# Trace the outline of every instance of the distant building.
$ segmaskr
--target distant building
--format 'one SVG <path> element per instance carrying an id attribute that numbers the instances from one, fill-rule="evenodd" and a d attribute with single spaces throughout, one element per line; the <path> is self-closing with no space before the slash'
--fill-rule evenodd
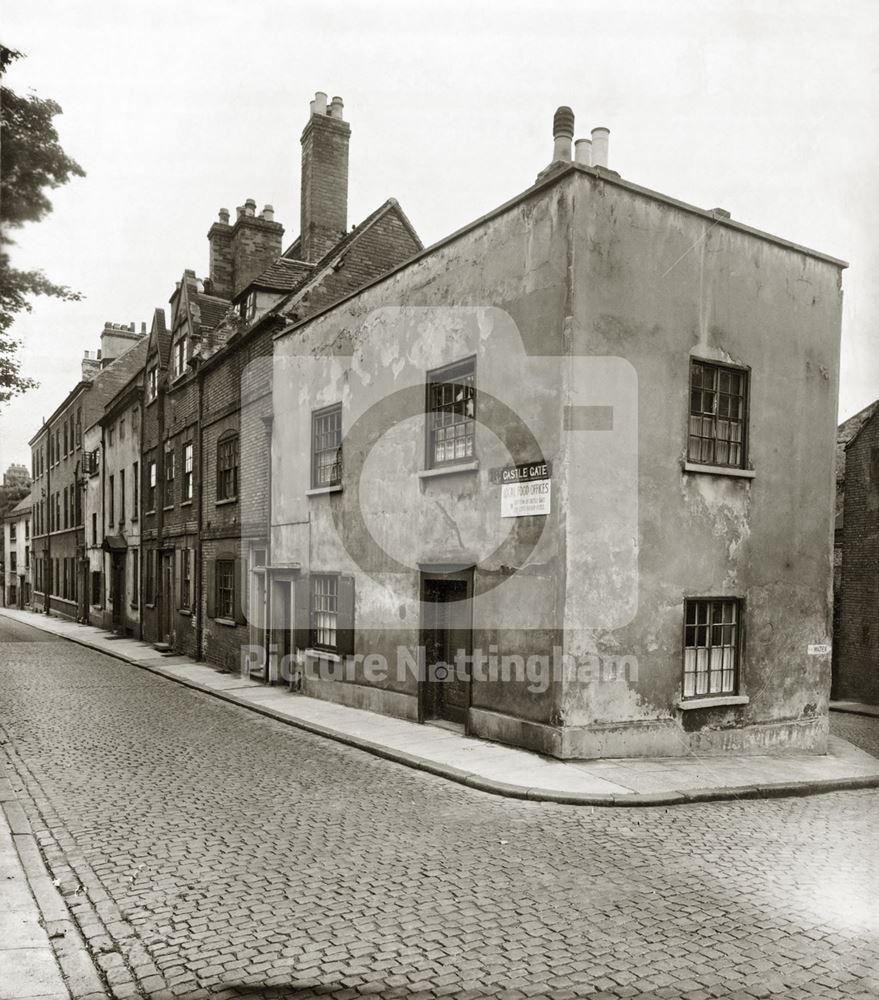
<path id="1" fill-rule="evenodd" d="M 86 430 L 86 468 L 89 478 L 86 490 L 85 541 L 89 566 L 89 621 L 119 634 L 140 637 L 140 479 L 142 403 L 146 352 L 144 343 L 142 350 L 143 362 L 119 392 L 106 403 L 103 414 L 97 423 Z"/>
<path id="2" fill-rule="evenodd" d="M 28 495 L 3 517 L 3 563 L 4 569 L 3 592 L 3 601 L 6 607 L 23 608 L 31 602 L 31 499 Z"/>
<path id="3" fill-rule="evenodd" d="M 837 591 L 836 608 L 837 629 L 834 670 L 833 694 L 835 698 L 879 705 L 879 624 L 876 613 L 879 606 L 879 401 L 850 419 L 857 424 L 845 447 L 841 558 L 841 585 Z"/>
<path id="4" fill-rule="evenodd" d="M 34 603 L 69 618 L 88 621 L 91 584 L 85 546 L 84 494 L 89 480 L 88 464 L 84 459 L 83 430 L 102 416 L 105 405 L 143 364 L 146 351 L 146 330 L 136 331 L 134 326 L 106 323 L 101 336 L 101 350 L 87 353 L 82 362 L 82 378 L 30 441 L 34 474 L 33 505 L 34 535 Z"/>

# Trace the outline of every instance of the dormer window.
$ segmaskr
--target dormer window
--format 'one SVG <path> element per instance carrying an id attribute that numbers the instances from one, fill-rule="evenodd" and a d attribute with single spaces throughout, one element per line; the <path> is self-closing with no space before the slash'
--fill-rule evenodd
<path id="1" fill-rule="evenodd" d="M 186 371 L 187 361 L 187 339 L 183 335 L 175 344 L 173 350 L 173 375 L 175 379 L 180 377 Z"/>
<path id="2" fill-rule="evenodd" d="M 240 303 L 239 307 L 241 319 L 246 322 L 250 322 L 255 317 L 257 300 L 256 292 L 252 290 Z"/>

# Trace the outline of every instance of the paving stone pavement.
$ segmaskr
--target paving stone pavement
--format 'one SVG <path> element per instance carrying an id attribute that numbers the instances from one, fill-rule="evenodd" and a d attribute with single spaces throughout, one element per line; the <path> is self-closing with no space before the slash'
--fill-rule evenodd
<path id="1" fill-rule="evenodd" d="M 630 810 L 581 808 L 502 799 L 425 775 L 247 712 L 80 646 L 0 625 L 0 747 L 15 773 L 14 785 L 51 869 L 106 978 L 108 996 L 157 1000 L 216 998 L 398 997 L 406 1000 L 550 997 L 785 998 L 879 996 L 879 878 L 876 849 L 879 791 L 851 791 L 813 797 Z"/>

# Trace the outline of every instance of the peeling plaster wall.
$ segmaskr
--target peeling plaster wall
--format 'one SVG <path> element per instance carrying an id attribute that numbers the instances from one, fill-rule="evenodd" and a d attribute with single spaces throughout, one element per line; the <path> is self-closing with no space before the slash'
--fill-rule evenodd
<path id="1" fill-rule="evenodd" d="M 284 335 L 275 343 L 272 562 L 309 571 L 355 575 L 355 651 L 393 656 L 397 646 L 418 646 L 419 564 L 476 563 L 473 643 L 523 654 L 546 655 L 560 644 L 568 656 L 554 684 L 538 693 L 525 682 L 473 682 L 469 726 L 474 733 L 563 757 L 650 755 L 754 750 L 774 746 L 825 747 L 830 659 L 806 655 L 806 644 L 829 642 L 833 473 L 841 296 L 839 267 L 586 173 L 571 170 L 557 182 L 497 213 L 364 292 Z M 690 355 L 750 367 L 749 479 L 685 472 Z M 727 595 L 745 600 L 745 642 L 740 689 L 750 703 L 681 712 L 683 598 Z M 435 478 L 418 477 L 425 466 L 424 373 L 475 353 L 479 391 L 478 470 Z M 553 461 L 552 512 L 547 518 L 500 519 L 500 488 L 489 483 L 488 469 L 538 457 Z M 309 496 L 311 411 L 342 401 L 346 476 L 342 492 Z M 349 684 L 331 683 L 309 692 L 413 718 L 417 688 L 412 674 L 376 682 L 360 672 Z M 542 456 L 495 399 L 505 402 L 538 434 Z M 613 407 L 610 438 L 594 433 Z M 372 406 L 380 434 L 359 419 Z M 599 672 L 584 680 L 582 664 Z"/>
<path id="2" fill-rule="evenodd" d="M 486 649 L 493 643 L 506 653 L 547 655 L 559 644 L 563 603 L 562 548 L 557 501 L 549 517 L 500 518 L 500 486 L 489 483 L 489 469 L 511 463 L 557 458 L 561 423 L 560 368 L 566 347 L 563 319 L 569 292 L 567 251 L 570 216 L 567 190 L 562 187 L 517 205 L 275 342 L 273 485 L 273 564 L 301 564 L 303 572 L 343 572 L 356 576 L 355 650 L 384 653 L 394 663 L 397 646 L 419 646 L 419 564 L 475 564 L 473 646 Z M 475 354 L 479 389 L 478 469 L 436 477 L 418 477 L 426 464 L 424 408 L 426 372 Z M 308 496 L 312 410 L 342 401 L 345 474 L 343 492 Z M 472 683 L 472 703 L 518 719 L 549 723 L 557 714 L 557 689 L 532 692 L 525 681 Z M 412 714 L 417 688 L 413 673 L 383 681 L 382 689 L 409 697 L 407 713 Z M 385 429 L 378 443 L 371 439 L 365 412 L 377 406 L 378 425 Z M 351 698 L 336 685 L 324 685 L 323 696 Z M 388 697 L 379 708 L 400 714 L 401 701 Z M 537 455 L 528 428 L 540 427 Z M 511 423 L 503 407 L 516 411 L 523 423 Z M 512 572 L 528 560 L 527 574 Z M 532 366 L 529 355 L 546 356 Z M 354 683 L 370 684 L 361 672 Z"/>
<path id="3" fill-rule="evenodd" d="M 672 753 L 697 745 L 701 749 L 770 745 L 785 740 L 823 750 L 829 689 L 829 657 L 807 656 L 807 644 L 830 642 L 831 608 L 833 475 L 841 303 L 839 267 L 580 173 L 576 179 L 576 221 L 572 258 L 575 287 L 572 329 L 575 355 L 619 355 L 635 366 L 638 385 L 638 610 L 627 627 L 577 632 L 577 622 L 569 620 L 568 649 L 573 654 L 637 656 L 637 679 L 585 685 L 567 681 L 562 707 L 565 726 L 601 728 L 628 721 L 647 736 L 609 742 L 628 752 Z M 748 464 L 756 473 L 753 479 L 683 472 L 687 438 L 689 356 L 748 366 L 751 370 Z M 743 597 L 745 638 L 739 691 L 751 699 L 747 706 L 682 713 L 675 707 L 682 692 L 682 621 L 685 596 Z M 577 517 L 601 520 L 602 510 L 579 510 L 568 520 L 568 594 L 592 585 L 577 544 Z M 614 752 L 585 734 L 570 733 L 570 752 Z M 571 466 L 569 491 L 575 495 L 596 470 Z M 738 729 L 737 740 L 709 735 Z"/>

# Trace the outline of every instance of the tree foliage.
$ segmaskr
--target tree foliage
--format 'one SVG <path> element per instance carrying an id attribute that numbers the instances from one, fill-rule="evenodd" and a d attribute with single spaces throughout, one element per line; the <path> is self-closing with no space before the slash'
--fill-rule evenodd
<path id="1" fill-rule="evenodd" d="M 53 209 L 48 192 L 68 182 L 73 177 L 86 175 L 81 166 L 63 151 L 53 120 L 62 110 L 56 102 L 29 94 L 22 96 L 5 86 L 0 79 L 0 404 L 34 386 L 36 382 L 22 374 L 19 361 L 16 355 L 19 344 L 9 332 L 18 314 L 32 309 L 32 299 L 40 295 L 78 301 L 80 294 L 52 281 L 40 270 L 22 270 L 12 267 L 8 249 L 13 242 L 9 232 L 30 222 L 39 222 Z M 0 45 L 0 78 L 12 62 L 22 56 L 19 52 Z"/>

